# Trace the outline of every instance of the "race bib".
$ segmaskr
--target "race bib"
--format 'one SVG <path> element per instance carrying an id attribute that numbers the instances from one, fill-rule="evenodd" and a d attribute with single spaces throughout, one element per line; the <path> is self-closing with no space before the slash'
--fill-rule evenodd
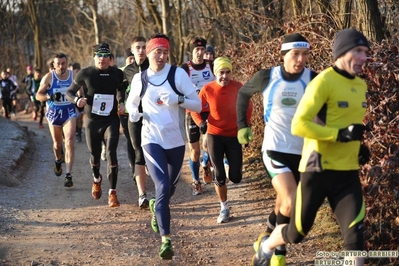
<path id="1" fill-rule="evenodd" d="M 61 88 L 53 88 L 53 92 L 56 97 L 55 97 L 54 101 L 54 105 L 57 106 L 63 106 L 72 104 L 66 99 L 66 92 L 68 89 L 68 87 L 63 87 Z"/>
<path id="2" fill-rule="evenodd" d="M 92 109 L 92 113 L 97 115 L 104 116 L 109 116 L 113 108 L 114 100 L 114 95 L 106 94 L 94 94 L 93 101 Z"/>

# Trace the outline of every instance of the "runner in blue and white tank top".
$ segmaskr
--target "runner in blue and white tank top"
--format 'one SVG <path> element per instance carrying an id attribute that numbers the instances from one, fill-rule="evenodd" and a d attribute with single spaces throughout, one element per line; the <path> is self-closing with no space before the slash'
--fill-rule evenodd
<path id="1" fill-rule="evenodd" d="M 66 92 L 73 80 L 72 70 L 67 70 L 68 78 L 64 80 L 58 78 L 55 71 L 51 72 L 52 80 L 51 84 L 47 91 L 48 95 L 54 96 L 48 100 L 46 104 L 47 110 L 45 115 L 48 121 L 54 126 L 62 127 L 69 119 L 73 117 L 77 117 L 76 105 L 70 102 L 66 98 Z"/>
<path id="2" fill-rule="evenodd" d="M 299 181 L 299 165 L 303 143 L 303 139 L 292 135 L 291 130 L 291 122 L 308 83 L 316 76 L 315 72 L 305 68 L 309 55 L 310 43 L 301 35 L 297 33 L 285 36 L 281 49 L 284 61 L 283 65 L 259 71 L 241 88 L 237 101 L 238 129 L 239 127 L 238 137 L 240 144 L 246 144 L 252 140 L 252 134 L 246 119 L 246 112 L 250 98 L 257 92 L 261 92 L 263 97 L 263 103 L 265 127 L 262 149 L 262 157 L 267 171 L 272 180 L 272 184 L 277 193 L 275 209 L 271 213 L 268 219 L 266 232 L 262 233 L 254 244 L 255 251 L 258 250 L 262 238 L 271 233 L 277 224 L 288 223 L 297 185 Z M 271 265 L 285 265 L 285 257 L 286 251 L 285 246 L 280 246 L 275 249 Z"/>
<path id="3" fill-rule="evenodd" d="M 43 77 L 36 95 L 36 100 L 43 102 L 47 101 L 46 116 L 54 144 L 53 146 L 55 158 L 54 172 L 56 176 L 60 176 L 62 173 L 62 145 L 65 141 L 65 152 L 66 174 L 64 180 L 64 186 L 68 187 L 72 187 L 73 185 L 71 172 L 74 161 L 74 149 L 77 113 L 76 106 L 68 101 L 66 98 L 66 92 L 73 80 L 73 75 L 72 71 L 67 69 L 68 65 L 68 61 L 66 55 L 61 53 L 54 56 L 54 71 L 50 71 Z"/>

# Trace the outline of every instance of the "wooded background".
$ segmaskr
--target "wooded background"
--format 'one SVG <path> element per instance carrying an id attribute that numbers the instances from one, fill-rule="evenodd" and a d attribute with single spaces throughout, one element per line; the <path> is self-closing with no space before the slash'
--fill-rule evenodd
<path id="1" fill-rule="evenodd" d="M 284 35 L 294 32 L 301 32 L 312 45 L 308 67 L 319 72 L 332 64 L 332 42 L 337 31 L 346 28 L 357 28 L 369 38 L 372 49 L 361 76 L 368 84 L 368 107 L 364 121 L 372 130 L 368 132 L 364 142 L 369 148 L 372 154 L 370 162 L 360 167 L 360 179 L 363 187 L 366 204 L 365 231 L 365 250 L 397 250 L 399 245 L 399 74 L 399 50 L 397 9 L 399 0 L 338 0 L 334 1 L 320 0 L 249 0 L 245 1 L 231 0 L 130 0 L 23 0 L 0 0 L 1 35 L 0 40 L 0 70 L 10 66 L 21 80 L 25 72 L 26 65 L 32 65 L 47 73 L 46 62 L 56 53 L 62 52 L 68 55 L 70 62 L 79 62 L 84 67 L 93 64 L 92 45 L 101 42 L 107 42 L 118 59 L 118 67 L 124 66 L 124 53 L 134 36 L 141 35 L 147 38 L 155 33 L 166 33 L 171 39 L 170 63 L 179 65 L 191 57 L 187 42 L 194 36 L 204 37 L 215 49 L 218 56 L 227 56 L 233 61 L 233 77 L 244 83 L 260 69 L 278 65 L 283 61 L 280 53 L 281 41 Z M 245 151 L 246 160 L 261 160 L 260 153 L 264 130 L 262 98 L 257 94 L 253 96 L 254 110 L 252 121 L 254 140 Z M 367 265 L 398 265 L 397 257 L 371 262 Z"/>
<path id="2" fill-rule="evenodd" d="M 170 62 L 179 65 L 190 57 L 186 44 L 194 35 L 203 37 L 218 50 L 220 56 L 229 45 L 250 44 L 259 44 L 281 36 L 287 33 L 283 26 L 293 22 L 300 17 L 318 17 L 317 21 L 310 19 L 306 21 L 307 25 L 317 22 L 323 33 L 332 33 L 331 36 L 320 36 L 330 38 L 339 29 L 354 27 L 361 31 L 371 40 L 379 42 L 396 33 L 396 8 L 399 1 L 355 0 L 338 0 L 334 1 L 320 0 L 243 0 L 189 0 L 75 0 L 1 0 L 0 5 L 1 37 L 1 56 L 0 69 L 11 67 L 18 76 L 24 75 L 26 65 L 31 65 L 47 71 L 46 61 L 56 53 L 62 52 L 68 55 L 71 62 L 80 62 L 83 67 L 92 64 L 92 45 L 101 42 L 108 42 L 118 59 L 118 65 L 123 66 L 124 50 L 130 46 L 131 39 L 138 34 L 147 37 L 155 33 L 165 33 L 170 37 L 172 44 Z"/>

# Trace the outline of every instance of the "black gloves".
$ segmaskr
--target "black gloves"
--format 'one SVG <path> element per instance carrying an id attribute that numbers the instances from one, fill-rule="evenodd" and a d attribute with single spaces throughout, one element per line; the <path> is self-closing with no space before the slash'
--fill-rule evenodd
<path id="1" fill-rule="evenodd" d="M 340 129 L 338 133 L 337 140 L 337 141 L 344 142 L 355 141 L 359 141 L 363 139 L 363 133 L 365 130 L 369 130 L 369 128 L 362 124 L 352 124 L 346 128 Z"/>
<path id="2" fill-rule="evenodd" d="M 60 101 L 62 96 L 63 95 L 59 92 L 56 93 L 51 95 L 49 95 L 49 99 L 53 101 Z"/>
<path id="3" fill-rule="evenodd" d="M 201 123 L 199 127 L 199 129 L 202 134 L 206 134 L 207 130 L 207 123 L 208 122 L 205 121 L 201 122 Z"/>
<path id="4" fill-rule="evenodd" d="M 362 165 L 366 164 L 370 159 L 370 157 L 371 155 L 369 150 L 368 147 L 362 144 L 361 143 L 359 151 L 358 160 L 359 164 Z"/>

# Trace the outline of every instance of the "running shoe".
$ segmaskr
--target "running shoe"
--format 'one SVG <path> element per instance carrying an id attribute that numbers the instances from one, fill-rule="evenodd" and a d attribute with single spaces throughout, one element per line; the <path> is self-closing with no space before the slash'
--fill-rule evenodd
<path id="1" fill-rule="evenodd" d="M 258 237 L 257 239 L 253 244 L 254 251 L 257 252 L 261 244 L 261 242 L 264 236 L 268 236 L 269 238 L 270 234 L 271 233 L 266 232 L 262 232 Z"/>
<path id="2" fill-rule="evenodd" d="M 39 124 L 39 128 L 42 129 L 44 128 L 43 124 Z"/>
<path id="3" fill-rule="evenodd" d="M 144 209 L 149 207 L 149 202 L 147 198 L 146 193 L 142 193 L 144 194 L 140 195 L 138 200 L 139 206 L 140 209 Z"/>
<path id="4" fill-rule="evenodd" d="M 212 174 L 209 166 L 205 166 L 203 167 L 204 177 L 203 175 L 204 183 L 206 184 L 210 184 L 212 181 Z"/>
<path id="5" fill-rule="evenodd" d="M 102 193 L 101 184 L 102 180 L 102 176 L 101 173 L 99 177 L 101 180 L 100 182 L 93 182 L 92 189 L 92 195 L 95 200 L 96 198 L 96 200 L 101 198 Z"/>
<path id="6" fill-rule="evenodd" d="M 54 168 L 54 172 L 56 176 L 61 176 L 62 172 L 62 161 L 60 160 L 56 160 L 55 163 Z"/>
<path id="7" fill-rule="evenodd" d="M 120 204 L 117 197 L 116 192 L 114 189 L 113 192 L 112 190 L 108 197 L 108 203 L 109 207 L 119 207 L 120 205 Z"/>
<path id="8" fill-rule="evenodd" d="M 286 259 L 284 255 L 277 255 L 273 254 L 270 261 L 270 265 L 277 266 L 285 266 L 286 264 Z"/>
<path id="9" fill-rule="evenodd" d="M 203 190 L 202 192 L 202 187 L 200 182 L 198 181 L 194 181 L 192 184 L 192 195 L 198 195 L 202 194 Z"/>
<path id="10" fill-rule="evenodd" d="M 171 260 L 172 259 L 174 255 L 174 251 L 170 240 L 168 239 L 162 243 L 161 249 L 159 253 L 159 256 L 163 259 L 167 260 Z"/>
<path id="11" fill-rule="evenodd" d="M 71 187 L 73 186 L 72 175 L 70 173 L 66 173 L 64 180 L 64 186 L 67 187 Z"/>
<path id="12" fill-rule="evenodd" d="M 230 213 L 229 209 L 223 209 L 225 210 L 221 210 L 219 215 L 217 219 L 217 223 L 227 223 L 229 220 Z"/>
<path id="13" fill-rule="evenodd" d="M 82 138 L 81 134 L 77 133 L 76 134 L 76 138 L 77 142 L 82 142 Z"/>
<path id="14" fill-rule="evenodd" d="M 149 202 L 149 207 L 152 214 L 151 225 L 152 228 L 155 233 L 159 233 L 159 229 L 156 217 L 155 202 L 156 204 L 155 198 L 151 198 Z"/>
<path id="15" fill-rule="evenodd" d="M 261 237 L 262 233 L 258 238 L 259 243 L 257 252 L 256 253 L 253 257 L 252 260 L 252 265 L 255 266 L 268 266 L 272 265 L 271 262 L 271 256 L 267 256 L 263 251 L 261 247 L 262 243 L 268 239 L 270 235 L 271 234 L 266 234 Z"/>

